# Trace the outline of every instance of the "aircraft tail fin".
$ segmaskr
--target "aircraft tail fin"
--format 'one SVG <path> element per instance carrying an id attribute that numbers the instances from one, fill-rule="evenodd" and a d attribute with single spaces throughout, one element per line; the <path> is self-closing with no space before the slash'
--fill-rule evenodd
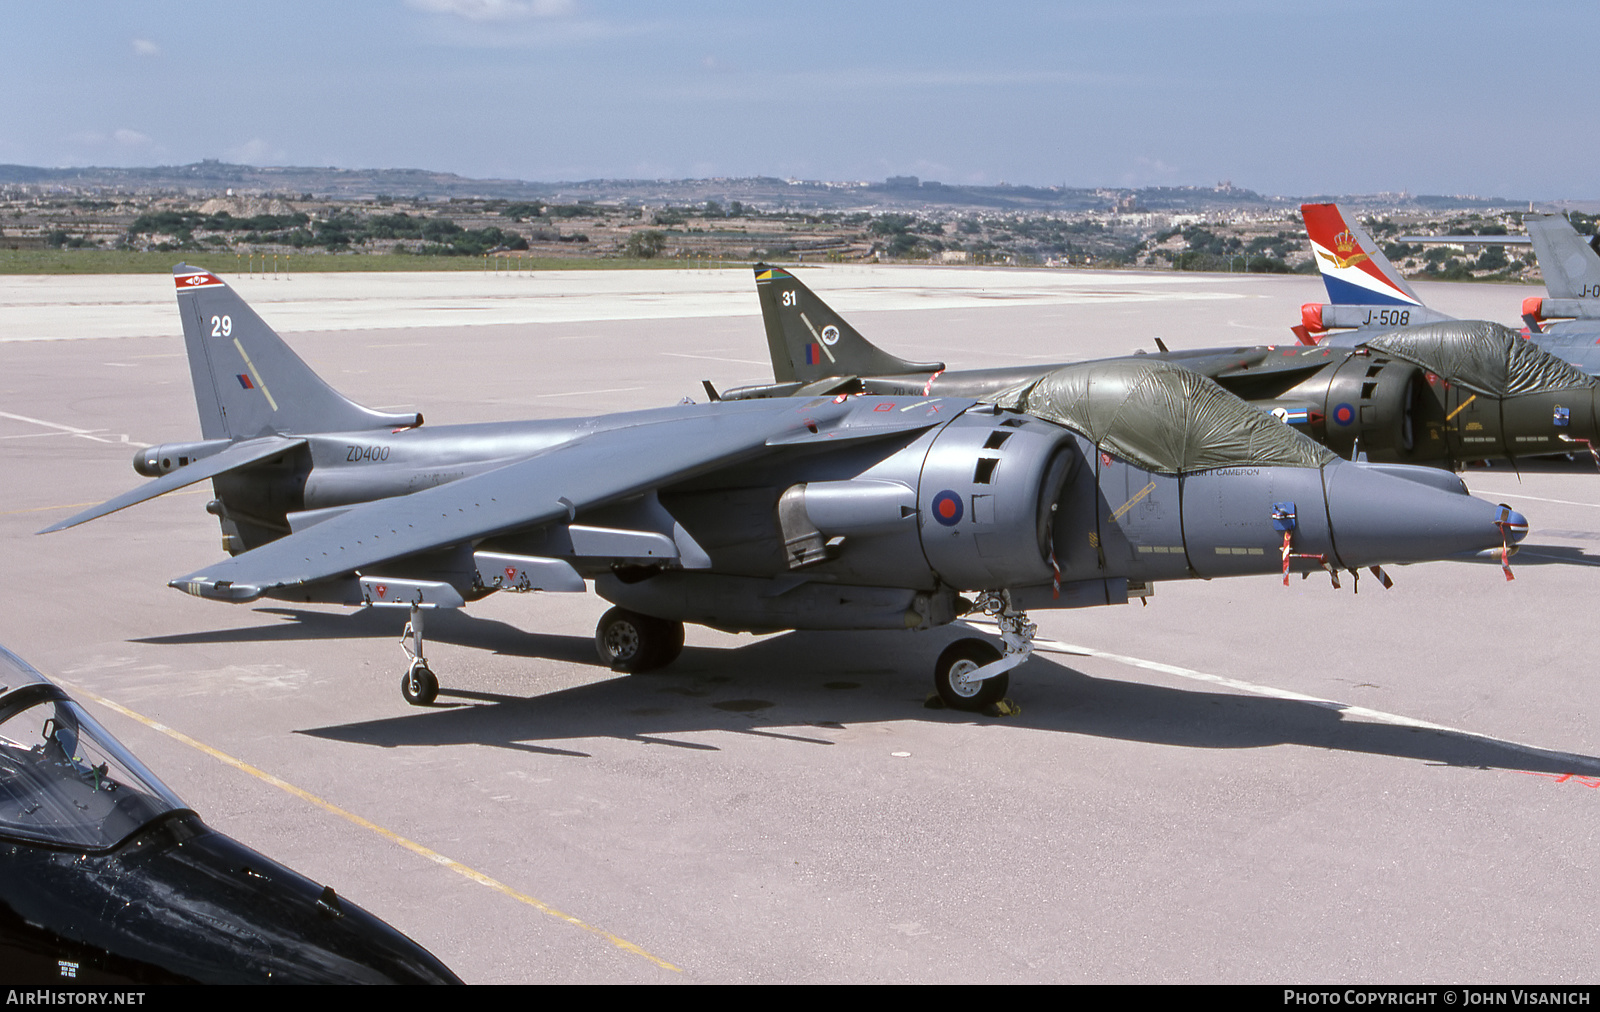
<path id="1" fill-rule="evenodd" d="M 204 439 L 249 438 L 273 434 L 300 434 L 420 426 L 422 415 L 379 412 L 356 404 L 329 386 L 219 277 L 203 269 L 179 263 L 173 271 L 192 380 Z"/>
<path id="2" fill-rule="evenodd" d="M 1593 245 L 1577 232 L 1566 218 L 1557 214 L 1530 214 L 1523 216 L 1523 224 L 1532 243 L 1549 296 L 1555 299 L 1592 299 L 1600 297 L 1600 257 Z"/>
<path id="3" fill-rule="evenodd" d="M 756 280 L 775 381 L 808 383 L 835 376 L 877 376 L 941 371 L 943 363 L 916 363 L 902 360 L 872 345 L 790 272 L 764 264 L 755 264 Z"/>
<path id="4" fill-rule="evenodd" d="M 1302 214 L 1315 259 L 1332 305 L 1399 305 L 1421 306 L 1422 302 L 1369 235 L 1355 219 L 1346 217 L 1336 204 L 1302 204 Z"/>

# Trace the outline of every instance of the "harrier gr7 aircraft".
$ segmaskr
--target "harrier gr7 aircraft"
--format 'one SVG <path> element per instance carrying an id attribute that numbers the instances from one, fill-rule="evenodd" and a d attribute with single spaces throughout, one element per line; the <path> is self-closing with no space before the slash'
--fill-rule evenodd
<path id="1" fill-rule="evenodd" d="M 689 405 L 587 418 L 436 427 L 358 406 L 328 387 L 216 275 L 180 264 L 174 275 L 204 439 L 147 448 L 134 459 L 147 484 L 49 528 L 56 531 L 208 478 L 230 558 L 170 582 L 192 595 L 237 603 L 261 598 L 409 608 L 412 661 L 401 685 L 409 702 L 430 703 L 439 685 L 422 656 L 421 623 L 427 608 L 459 606 L 497 590 L 595 591 L 614 604 L 595 632 L 603 661 L 633 672 L 669 664 L 682 648 L 685 621 L 732 631 L 934 628 L 978 610 L 999 620 L 1004 652 L 977 638 L 954 642 L 936 664 L 935 686 L 951 706 L 976 709 L 1001 698 L 1010 670 L 1029 656 L 1034 628 L 1024 610 L 1124 603 L 1158 580 L 1317 570 L 1333 572 L 1494 550 L 1504 559 L 1527 527 L 1519 513 L 1470 497 L 1456 477 L 1422 469 L 1381 470 L 1350 464 L 1191 372 L 1156 360 L 1062 370 L 1006 408 L 917 391 L 880 397 L 816 396 Z"/>
<path id="2" fill-rule="evenodd" d="M 1388 309 L 1362 307 L 1362 312 L 1389 313 L 1385 325 L 1330 337 L 1317 344 L 1167 351 L 1139 358 L 1163 361 L 1195 370 L 1347 458 L 1363 453 L 1370 461 L 1445 466 L 1476 460 L 1565 453 L 1600 442 L 1596 380 L 1493 323 L 1452 321 L 1410 327 L 1421 307 L 1399 304 Z M 941 363 L 916 364 L 897 359 L 868 342 L 787 270 L 758 264 L 756 278 L 776 384 L 730 390 L 722 396 L 733 399 L 815 393 L 925 393 L 969 397 L 1013 407 L 1018 392 L 1062 365 L 1026 365 L 949 372 Z"/>

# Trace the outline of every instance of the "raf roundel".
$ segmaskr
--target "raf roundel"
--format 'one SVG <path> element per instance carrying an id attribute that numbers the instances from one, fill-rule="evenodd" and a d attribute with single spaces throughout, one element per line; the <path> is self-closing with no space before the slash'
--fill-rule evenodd
<path id="1" fill-rule="evenodd" d="M 962 518 L 964 510 L 960 496 L 951 490 L 944 490 L 934 497 L 931 505 L 934 519 L 943 526 L 952 527 L 959 523 Z"/>
<path id="2" fill-rule="evenodd" d="M 1349 425 L 1354 421 L 1355 413 L 1354 408 L 1349 403 L 1342 403 L 1337 405 L 1333 412 L 1333 418 L 1336 423 L 1340 425 Z"/>

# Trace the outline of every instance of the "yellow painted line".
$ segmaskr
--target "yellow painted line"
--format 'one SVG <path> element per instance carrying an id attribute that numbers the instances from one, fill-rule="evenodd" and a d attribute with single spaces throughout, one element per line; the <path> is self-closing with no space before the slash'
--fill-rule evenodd
<path id="1" fill-rule="evenodd" d="M 680 968 L 609 932 L 586 923 L 441 854 L 316 796 L 281 779 L 103 697 L 56 679 L 73 695 L 89 699 L 181 742 L 218 760 L 382 837 L 424 858 L 575 927 L 599 936 L 618 948 L 642 957 L 662 968 L 681 973 Z"/>
<path id="2" fill-rule="evenodd" d="M 0 511 L 0 515 L 13 515 L 37 512 L 67 509 L 80 509 L 99 504 L 94 502 L 39 507 L 4 511 Z"/>
<path id="3" fill-rule="evenodd" d="M 276 412 L 278 407 L 269 390 L 242 345 L 239 339 L 235 338 L 233 342 L 239 352 L 256 384 L 261 390 L 268 401 L 272 411 Z"/>
<path id="4" fill-rule="evenodd" d="M 1151 482 L 1138 493 L 1111 514 L 1111 518 L 1113 521 L 1117 520 L 1134 505 L 1156 488 L 1156 483 Z"/>
<path id="5" fill-rule="evenodd" d="M 79 509 L 99 505 L 99 502 L 85 502 L 83 503 L 38 507 L 4 511 L 0 511 L 0 516 L 69 509 Z M 168 495 L 182 495 L 211 494 L 212 490 L 207 488 L 165 493 Z"/>
<path id="6" fill-rule="evenodd" d="M 1474 394 L 1446 416 L 1447 423 L 1455 418 L 1454 417 L 1462 411 L 1476 399 L 1477 395 Z"/>

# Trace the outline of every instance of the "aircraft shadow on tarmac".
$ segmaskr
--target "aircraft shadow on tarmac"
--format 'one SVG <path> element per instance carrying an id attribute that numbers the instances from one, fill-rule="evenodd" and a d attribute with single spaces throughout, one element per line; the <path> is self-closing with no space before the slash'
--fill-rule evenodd
<path id="1" fill-rule="evenodd" d="M 1487 464 L 1481 462 L 1470 464 L 1460 469 L 1461 476 L 1470 483 L 1473 476 L 1511 473 L 1519 476 L 1533 474 L 1596 474 L 1598 464 L 1586 453 L 1576 453 L 1569 455 L 1558 455 L 1535 457 L 1520 457 L 1513 463 L 1502 461 Z"/>
<path id="2" fill-rule="evenodd" d="M 1588 555 L 1583 548 L 1561 545 L 1540 545 L 1523 543 L 1512 560 L 1512 567 L 1554 565 L 1594 566 L 1600 565 L 1600 557 Z M 1474 562 L 1498 565 L 1498 559 L 1473 559 Z"/>
<path id="3" fill-rule="evenodd" d="M 238 627 L 201 632 L 137 638 L 129 642 L 160 645 L 217 644 L 344 639 L 374 639 L 398 641 L 406 620 L 403 610 L 362 609 L 347 613 L 303 610 L 283 607 L 257 608 L 255 613 L 278 616 L 286 620 L 272 625 Z M 440 643 L 491 651 L 506 655 L 584 663 L 597 663 L 592 637 L 530 633 L 509 624 L 472 615 L 461 610 L 441 609 L 427 615 L 427 638 L 430 646 Z"/>
<path id="4" fill-rule="evenodd" d="M 976 721 L 1072 734 L 1202 749 L 1239 749 L 1291 745 L 1418 760 L 1442 766 L 1558 773 L 1600 773 L 1600 759 L 1514 745 L 1479 734 L 1423 729 L 1344 718 L 1336 705 L 1093 677 L 1038 654 L 1015 673 L 1012 695 L 1022 703 L 1022 714 L 1003 718 L 926 707 L 928 671 L 951 635 L 907 636 L 879 633 L 789 633 L 735 649 L 687 648 L 672 668 L 649 674 L 611 677 L 599 682 L 528 698 L 456 689 L 445 670 L 439 705 L 390 718 L 301 730 L 310 736 L 382 747 L 416 747 L 473 744 L 578 758 L 590 755 L 558 744 L 581 739 L 614 738 L 694 750 L 717 750 L 708 733 L 733 732 L 825 748 L 835 743 L 804 730 L 912 718 L 949 723 Z M 530 635 L 505 624 L 463 617 L 460 624 L 437 623 L 439 641 L 515 655 L 598 665 L 588 637 Z M 283 626 L 282 637 L 392 635 L 386 622 L 375 632 L 338 631 L 349 617 L 292 612 L 301 621 Z M 280 627 L 236 631 L 261 636 Z M 152 642 L 196 641 L 191 637 L 166 637 Z M 207 634 L 207 642 L 229 641 L 227 635 Z"/>

